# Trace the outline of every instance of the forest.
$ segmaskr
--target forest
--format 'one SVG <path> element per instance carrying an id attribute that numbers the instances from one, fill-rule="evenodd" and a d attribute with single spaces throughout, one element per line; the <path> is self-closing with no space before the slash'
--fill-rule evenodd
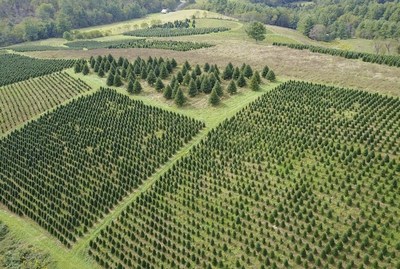
<path id="1" fill-rule="evenodd" d="M 350 0 L 338 1 L 330 0 L 326 0 L 296 3 L 296 1 L 288 1 L 284 0 L 272 1 L 266 0 L 262 1 L 258 0 L 241 1 L 223 0 L 208 0 L 206 3 L 197 5 L 199 7 L 233 16 L 246 21 L 252 21 L 256 20 L 264 23 L 296 29 L 305 35 L 314 39 L 319 40 L 328 41 L 337 38 L 346 39 L 357 37 L 369 39 L 383 38 L 391 38 L 396 39 L 400 38 L 400 4 L 399 0 L 391 1 L 361 0 L 362 1 Z"/>
<path id="2" fill-rule="evenodd" d="M 180 0 L 136 0 L 132 1 L 124 0 L 117 0 L 113 1 L 105 0 L 91 0 L 85 1 L 63 0 L 33 1 L 35 0 L 0 0 L 0 46 L 26 41 L 30 41 L 54 37 L 61 37 L 64 33 L 73 29 L 109 23 L 142 17 L 149 13 L 159 12 L 163 8 L 175 8 Z"/>

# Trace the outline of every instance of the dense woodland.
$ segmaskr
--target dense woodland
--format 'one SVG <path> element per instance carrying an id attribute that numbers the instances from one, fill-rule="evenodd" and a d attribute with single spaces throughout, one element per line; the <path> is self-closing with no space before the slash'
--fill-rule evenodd
<path id="1" fill-rule="evenodd" d="M 67 31 L 72 29 L 121 21 L 134 18 L 138 18 L 153 12 L 159 12 L 163 7 L 173 8 L 180 2 L 177 0 L 136 0 L 132 1 L 126 0 L 89 0 L 85 1 L 65 0 L 48 0 L 44 1 L 26 0 L 0 0 L 0 46 L 9 44 L 61 36 Z"/>
<path id="2" fill-rule="evenodd" d="M 222 0 L 209 0 L 204 4 L 198 5 L 198 7 L 219 12 L 237 17 L 243 20 L 250 21 L 255 20 L 270 24 L 297 29 L 306 35 L 314 39 L 323 40 L 331 40 L 337 38 L 346 39 L 354 37 L 358 37 L 370 39 L 379 38 L 400 38 L 400 4 L 399 0 L 391 1 L 363 0 L 359 1 L 355 0 L 343 0 L 339 1 L 329 0 L 323 0 L 297 3 L 296 1 L 278 0 L 252 0 L 244 1 Z"/>

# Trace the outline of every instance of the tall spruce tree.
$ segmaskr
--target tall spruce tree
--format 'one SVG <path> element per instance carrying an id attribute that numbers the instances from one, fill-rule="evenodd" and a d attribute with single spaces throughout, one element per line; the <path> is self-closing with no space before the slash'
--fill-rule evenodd
<path id="1" fill-rule="evenodd" d="M 155 89 L 160 92 L 165 87 L 164 84 L 160 78 L 158 78 L 155 84 Z"/>
<path id="2" fill-rule="evenodd" d="M 172 93 L 173 95 L 172 91 L 173 91 L 170 85 L 167 85 L 165 89 L 164 90 L 163 95 L 167 100 L 172 99 Z"/>
<path id="3" fill-rule="evenodd" d="M 250 89 L 254 91 L 258 91 L 260 90 L 259 81 L 257 77 L 256 73 L 254 73 L 250 81 Z"/>
<path id="4" fill-rule="evenodd" d="M 266 79 L 268 79 L 268 80 L 273 82 L 274 81 L 276 80 L 276 77 L 274 72 L 270 69 L 267 74 Z"/>
<path id="5" fill-rule="evenodd" d="M 231 80 L 227 88 L 227 92 L 231 94 L 232 95 L 236 93 L 237 93 L 237 88 L 235 83 L 233 79 L 232 82 Z"/>
<path id="6" fill-rule="evenodd" d="M 219 95 L 217 96 L 221 96 L 223 95 L 223 91 L 220 83 L 217 81 L 214 86 L 213 88 L 213 92 L 214 91 Z"/>
<path id="7" fill-rule="evenodd" d="M 186 99 L 182 90 L 180 89 L 182 88 L 178 88 L 174 98 L 175 104 L 180 107 L 183 106 L 186 101 Z"/>
<path id="8" fill-rule="evenodd" d="M 218 105 L 220 102 L 220 98 L 216 90 L 214 89 L 213 89 L 209 98 L 209 103 L 214 106 Z"/>
<path id="9" fill-rule="evenodd" d="M 247 83 L 245 78 L 243 74 L 241 72 L 237 81 L 237 86 L 241 87 L 241 88 L 246 86 Z"/>
<path id="10" fill-rule="evenodd" d="M 139 81 L 140 80 L 135 80 L 133 87 L 133 92 L 134 94 L 138 94 L 142 91 L 142 87 Z"/>
<path id="11" fill-rule="evenodd" d="M 107 83 L 106 81 L 107 86 L 113 86 L 114 82 L 114 75 L 110 72 L 107 78 Z"/>
<path id="12" fill-rule="evenodd" d="M 192 78 L 190 82 L 189 81 L 188 93 L 190 97 L 193 97 L 197 95 L 198 94 L 198 90 L 195 82 Z"/>

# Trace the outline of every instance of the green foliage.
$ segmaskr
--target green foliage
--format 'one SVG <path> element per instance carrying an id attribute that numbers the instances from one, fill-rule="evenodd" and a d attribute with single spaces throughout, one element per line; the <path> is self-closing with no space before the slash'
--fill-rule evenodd
<path id="1" fill-rule="evenodd" d="M 266 78 L 267 75 L 269 70 L 269 68 L 266 64 L 266 67 L 265 65 L 262 71 L 262 77 L 265 78 Z"/>
<path id="2" fill-rule="evenodd" d="M 58 72 L 64 69 L 73 67 L 76 61 L 74 60 L 52 60 L 38 59 L 19 55 L 15 54 L 0 54 L 0 61 L 1 65 L 0 72 L 0 86 L 2 86 L 14 83 L 32 78 L 50 74 Z"/>
<path id="3" fill-rule="evenodd" d="M 110 72 L 107 78 L 106 84 L 108 85 L 106 86 L 113 86 L 114 84 L 114 74 L 111 72 Z"/>
<path id="4" fill-rule="evenodd" d="M 163 90 L 165 86 L 164 84 L 160 78 L 158 78 L 155 85 L 155 89 L 160 92 L 162 91 L 162 88 Z"/>
<path id="5" fill-rule="evenodd" d="M 176 105 L 180 107 L 183 106 L 186 101 L 186 97 L 185 97 L 183 92 L 180 87 L 179 87 L 176 92 L 175 95 L 174 100 Z"/>
<path id="6" fill-rule="evenodd" d="M 133 94 L 134 92 L 134 81 L 130 80 L 129 81 L 127 89 L 128 93 Z"/>
<path id="7" fill-rule="evenodd" d="M 257 41 L 261 41 L 265 39 L 266 31 L 265 25 L 259 22 L 253 22 L 251 23 L 250 23 L 246 30 L 247 35 L 251 38 L 256 40 Z"/>
<path id="8" fill-rule="evenodd" d="M 188 93 L 190 97 L 193 97 L 197 95 L 198 93 L 197 84 L 196 86 L 195 80 L 191 79 L 190 83 L 189 84 Z"/>
<path id="9" fill-rule="evenodd" d="M 163 94 L 164 98 L 168 100 L 172 99 L 172 89 L 170 85 L 167 85 L 163 92 Z"/>
<path id="10" fill-rule="evenodd" d="M 213 88 L 213 92 L 214 90 L 218 95 L 219 96 L 221 97 L 223 94 L 223 90 L 219 82 L 217 81 L 214 86 Z"/>
<path id="11" fill-rule="evenodd" d="M 59 104 L 77 95 L 90 90 L 90 87 L 81 80 L 76 80 L 66 73 L 62 73 L 60 72 L 5 86 L 0 89 L 0 102 L 1 106 L 0 115 L 0 135 L 14 128 L 18 125 L 37 115 L 38 115 Z"/>
<path id="12" fill-rule="evenodd" d="M 278 43 L 274 42 L 273 45 L 278 46 L 286 46 L 290 48 L 302 50 L 307 49 L 313 52 L 327 54 L 335 56 L 343 57 L 349 59 L 361 59 L 365 62 L 369 62 L 374 63 L 391 66 L 400 67 L 400 56 L 390 55 L 382 55 L 366 53 L 350 51 L 344 50 L 334 49 L 309 45 L 294 44 Z"/>
<path id="13" fill-rule="evenodd" d="M 232 95 L 233 94 L 237 93 L 237 88 L 236 84 L 233 80 L 231 81 L 230 82 L 227 88 L 227 92 Z"/>
<path id="14" fill-rule="evenodd" d="M 260 78 L 259 74 L 257 77 L 257 74 L 259 73 L 255 72 L 250 81 L 250 85 L 249 86 L 251 90 L 255 91 L 259 91 L 260 89 Z"/>
<path id="15" fill-rule="evenodd" d="M 83 66 L 82 70 L 82 74 L 84 75 L 88 75 L 90 71 L 88 66 L 86 62 Z"/>
<path id="16" fill-rule="evenodd" d="M 142 91 L 142 87 L 139 81 L 137 80 L 136 79 L 133 85 L 133 92 L 134 94 L 138 94 Z"/>
<path id="17" fill-rule="evenodd" d="M 138 0 L 127 2 L 123 0 L 118 0 L 114 1 L 110 4 L 103 1 L 49 1 L 45 2 L 41 1 L 25 0 L 17 2 L 10 0 L 5 0 L 0 2 L 1 17 L 0 38 L 0 46 L 27 41 L 31 41 L 55 37 L 63 37 L 68 40 L 77 39 L 89 39 L 104 36 L 105 33 L 98 30 L 79 32 L 81 31 L 71 30 L 95 25 L 106 24 L 142 17 L 148 13 L 159 12 L 162 7 L 174 8 L 179 4 L 179 0 L 156 0 L 146 1 Z"/>
<path id="18" fill-rule="evenodd" d="M 214 106 L 218 105 L 220 102 L 220 98 L 216 89 L 214 88 L 211 93 L 209 99 L 209 103 Z"/>
<path id="19" fill-rule="evenodd" d="M 117 73 L 116 75 L 115 73 L 113 84 L 115 87 L 119 87 L 123 85 L 120 75 Z"/>
<path id="20" fill-rule="evenodd" d="M 245 78 L 243 74 L 241 72 L 240 74 L 237 81 L 237 86 L 243 88 L 241 87 L 245 87 L 247 83 Z"/>
<path id="21" fill-rule="evenodd" d="M 1 154 L 0 159 L 0 177 L 4 180 L 0 186 L 0 195 L 2 202 L 13 213 L 31 218 L 48 231 L 63 244 L 69 247 L 85 232 L 129 193 L 131 193 L 151 175 L 203 127 L 202 123 L 178 114 L 164 111 L 158 108 L 146 106 L 142 102 L 133 100 L 112 90 L 102 89 L 91 96 L 83 97 L 42 116 L 36 121 L 30 123 L 0 141 Z M 32 198 L 27 200 L 22 196 L 12 194 L 17 189 Z M 13 177 L 14 172 L 19 174 L 18 178 Z M 159 132 L 163 133 L 163 137 L 158 137 Z M 25 169 L 29 169 L 29 173 L 24 173 Z M 86 193 L 91 195 L 81 195 Z"/>
<path id="22" fill-rule="evenodd" d="M 274 74 L 273 70 L 270 69 L 267 74 L 266 79 L 270 81 L 275 81 L 276 79 L 275 72 Z"/>
<path id="23" fill-rule="evenodd" d="M 230 29 L 231 28 L 221 27 L 209 27 L 207 28 L 154 28 L 140 29 L 125 33 L 125 35 L 141 37 L 173 37 L 180 36 L 199 35 L 229 31 Z"/>
<path id="24" fill-rule="evenodd" d="M 131 264 L 129 268 L 285 268 L 288 263 L 290 268 L 372 268 L 378 264 L 379 268 L 396 268 L 399 256 L 397 232 L 400 224 L 396 220 L 400 206 L 399 191 L 391 186 L 398 178 L 397 168 L 400 142 L 397 136 L 400 125 L 400 99 L 365 92 L 291 81 L 263 95 L 244 109 L 209 132 L 207 137 L 176 163 L 149 188 L 124 209 L 122 213 L 91 241 L 91 256 L 100 264 Z M 161 257 L 146 260 L 147 265 L 143 266 L 143 257 Z M 376 113 L 377 107 L 387 113 Z M 364 265 L 366 254 L 369 260 Z"/>

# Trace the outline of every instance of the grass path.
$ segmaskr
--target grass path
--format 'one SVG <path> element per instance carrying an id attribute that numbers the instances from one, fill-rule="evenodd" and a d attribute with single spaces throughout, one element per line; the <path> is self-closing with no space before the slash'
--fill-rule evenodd
<path id="1" fill-rule="evenodd" d="M 149 96 L 132 96 L 133 99 L 141 100 L 146 104 L 156 106 L 171 111 L 184 114 L 202 121 L 206 123 L 206 127 L 200 132 L 186 145 L 182 148 L 165 164 L 160 168 L 134 192 L 126 197 L 108 214 L 96 224 L 81 238 L 73 245 L 72 249 L 68 249 L 41 227 L 29 218 L 22 218 L 10 212 L 3 207 L 0 207 L 0 219 L 8 226 L 13 234 L 19 239 L 49 253 L 53 259 L 57 261 L 57 268 L 62 269 L 78 268 L 82 269 L 99 268 L 87 255 L 87 251 L 90 241 L 105 227 L 114 219 L 118 217 L 120 213 L 142 193 L 147 190 L 182 157 L 188 154 L 193 147 L 201 142 L 206 136 L 209 131 L 217 126 L 226 119 L 231 117 L 248 104 L 253 101 L 266 92 L 276 87 L 279 83 L 272 83 L 263 86 L 261 91 L 255 92 L 247 90 L 233 97 L 226 100 L 218 107 L 209 107 L 205 109 L 197 109 L 189 107 L 179 108 L 163 102 L 149 98 Z M 67 71 L 71 76 L 82 79 L 94 89 L 84 95 L 94 93 L 100 86 L 104 86 L 104 81 L 96 76 L 83 76 L 80 74 L 75 74 L 71 68 Z M 121 94 L 126 94 L 126 90 L 122 89 L 117 89 Z"/>

